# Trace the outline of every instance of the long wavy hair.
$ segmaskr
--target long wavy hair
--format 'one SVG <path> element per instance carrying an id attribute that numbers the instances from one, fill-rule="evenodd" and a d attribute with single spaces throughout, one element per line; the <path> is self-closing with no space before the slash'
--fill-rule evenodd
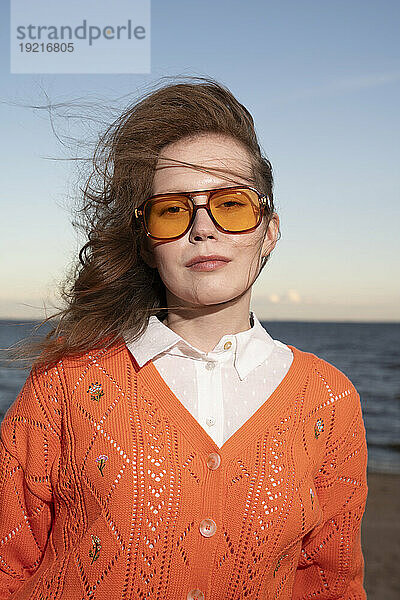
<path id="1" fill-rule="evenodd" d="M 28 360 L 31 367 L 48 367 L 67 355 L 79 355 L 90 350 L 110 347 L 127 335 L 133 340 L 141 335 L 147 326 L 150 315 L 155 315 L 162 320 L 168 314 L 165 287 L 156 269 L 149 267 L 140 254 L 141 245 L 146 245 L 146 234 L 134 219 L 134 210 L 151 194 L 155 169 L 160 152 L 166 145 L 197 134 L 212 133 L 235 138 L 247 149 L 252 169 L 253 185 L 270 199 L 263 216 L 266 232 L 274 211 L 272 164 L 261 152 L 251 114 L 234 96 L 226 86 L 209 77 L 184 77 L 185 81 L 162 84 L 143 95 L 125 110 L 99 137 L 92 160 L 92 170 L 84 185 L 73 225 L 83 231 L 86 240 L 70 271 L 59 285 L 59 293 L 65 306 L 39 323 L 38 328 L 50 321 L 52 326 L 49 332 L 38 339 L 26 338 L 7 350 L 12 360 Z M 231 182 L 231 171 L 200 166 L 206 172 L 223 171 Z M 269 255 L 263 258 L 257 278 L 269 259 Z M 186 166 L 200 167 L 181 161 L 175 161 Z"/>

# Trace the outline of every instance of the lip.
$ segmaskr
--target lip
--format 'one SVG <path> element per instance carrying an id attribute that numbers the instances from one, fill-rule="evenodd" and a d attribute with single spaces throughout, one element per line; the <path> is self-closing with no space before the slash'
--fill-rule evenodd
<path id="1" fill-rule="evenodd" d="M 189 261 L 186 265 L 188 267 L 192 266 L 196 264 L 204 262 L 217 261 L 230 262 L 231 259 L 228 258 L 220 255 L 200 255 L 196 257 L 195 257 Z"/>
<path id="2" fill-rule="evenodd" d="M 228 264 L 229 261 L 225 261 L 219 260 L 221 261 L 212 260 L 214 261 L 203 261 L 195 263 L 192 265 L 188 267 L 190 269 L 194 271 L 213 271 L 223 267 Z"/>

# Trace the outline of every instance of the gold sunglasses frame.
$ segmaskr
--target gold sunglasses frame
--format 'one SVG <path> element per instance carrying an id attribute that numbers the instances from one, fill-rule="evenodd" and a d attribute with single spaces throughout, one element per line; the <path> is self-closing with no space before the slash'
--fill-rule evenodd
<path id="1" fill-rule="evenodd" d="M 152 196 L 147 199 L 138 207 L 134 211 L 134 216 L 137 222 L 141 223 L 147 236 L 153 239 L 163 241 L 170 241 L 179 239 L 185 235 L 190 229 L 194 221 L 197 211 L 202 208 L 206 209 L 209 216 L 218 230 L 225 233 L 236 234 L 241 234 L 248 233 L 256 229 L 260 224 L 262 220 L 266 206 L 269 204 L 269 197 L 260 193 L 257 189 L 250 186 L 241 186 L 234 186 L 223 188 L 217 188 L 209 190 L 200 190 L 188 192 L 173 192 L 162 194 L 157 194 Z M 216 193 L 228 191 L 226 190 L 251 190 L 257 194 L 259 202 L 260 214 L 257 224 L 251 228 L 241 231 L 231 231 L 218 224 L 211 212 L 210 205 L 210 201 Z M 187 227 L 183 233 L 174 237 L 158 237 L 154 236 L 148 231 L 144 216 L 144 210 L 147 203 L 158 198 L 163 198 L 178 195 L 182 196 L 186 198 L 192 203 L 193 209 L 192 215 Z M 196 195 L 201 193 L 207 195 L 207 203 L 200 205 L 196 205 L 193 200 L 192 196 Z"/>

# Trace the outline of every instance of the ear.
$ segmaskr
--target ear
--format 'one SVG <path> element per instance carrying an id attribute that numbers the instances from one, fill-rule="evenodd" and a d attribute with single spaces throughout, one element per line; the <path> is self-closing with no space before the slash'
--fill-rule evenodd
<path id="1" fill-rule="evenodd" d="M 262 249 L 262 256 L 268 256 L 272 251 L 277 243 L 279 231 L 279 223 L 280 223 L 278 214 L 274 212 L 269 223 L 267 231 L 266 231 Z"/>
<path id="2" fill-rule="evenodd" d="M 149 245 L 147 237 L 146 237 L 143 242 L 140 243 L 140 254 L 142 258 L 147 265 L 152 268 L 156 268 L 156 265 L 153 253 Z"/>

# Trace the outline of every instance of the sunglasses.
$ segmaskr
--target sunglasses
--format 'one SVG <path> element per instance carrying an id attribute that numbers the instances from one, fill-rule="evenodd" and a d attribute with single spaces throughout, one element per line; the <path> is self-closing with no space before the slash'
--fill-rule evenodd
<path id="1" fill-rule="evenodd" d="M 228 233 L 240 234 L 252 231 L 258 227 L 262 220 L 265 208 L 269 201 L 268 196 L 263 195 L 254 188 L 246 186 L 236 186 L 232 187 L 186 192 L 158 194 L 150 197 L 134 211 L 135 218 L 143 225 L 146 235 L 153 239 L 160 240 L 167 240 L 178 239 L 185 235 L 194 222 L 197 210 L 204 207 L 218 230 Z M 207 203 L 195 206 L 192 196 L 201 193 L 207 195 Z"/>

